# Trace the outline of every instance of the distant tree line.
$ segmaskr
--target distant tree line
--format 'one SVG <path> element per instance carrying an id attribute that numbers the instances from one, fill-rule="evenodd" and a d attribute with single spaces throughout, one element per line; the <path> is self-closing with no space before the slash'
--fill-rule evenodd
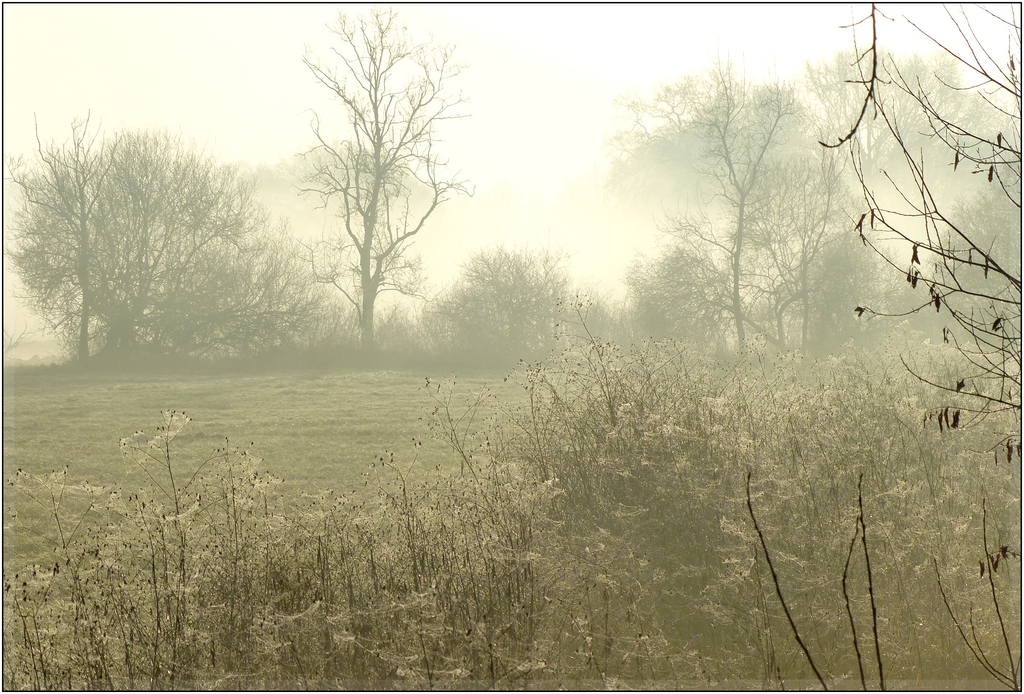
<path id="1" fill-rule="evenodd" d="M 333 223 L 320 238 L 300 245 L 260 206 L 254 181 L 164 131 L 127 131 L 104 137 L 87 119 L 74 122 L 65 143 L 40 143 L 32 161 L 8 160 L 9 179 L 21 193 L 7 222 L 8 260 L 21 279 L 30 305 L 76 356 L 140 348 L 196 356 L 260 354 L 277 348 L 315 347 L 368 357 L 382 351 L 414 353 L 466 363 L 534 358 L 557 346 L 556 337 L 569 328 L 558 308 L 579 292 L 558 250 L 497 247 L 475 249 L 454 281 L 424 303 L 429 287 L 412 244 L 441 204 L 469 190 L 439 152 L 440 130 L 463 116 L 452 47 L 414 42 L 391 10 L 372 10 L 366 18 L 340 17 L 333 29 L 338 44 L 328 61 L 308 52 L 303 63 L 340 104 L 336 113 L 313 116 L 314 145 L 288 173 L 291 183 L 325 209 Z M 927 306 L 948 307 L 959 328 L 978 338 L 970 352 L 977 367 L 1011 383 L 997 401 L 1019 407 L 1020 242 L 1019 65 L 985 73 L 1007 100 L 976 98 L 950 53 L 886 64 L 888 89 L 853 54 L 810 64 L 799 82 L 751 81 L 726 60 L 621 104 L 632 124 L 618 134 L 606 190 L 659 208 L 664 241 L 658 253 L 635 260 L 626 275 L 627 297 L 621 305 L 598 300 L 591 314 L 606 339 L 684 338 L 729 351 L 754 338 L 781 350 L 825 352 L 883 325 L 869 317 L 907 312 L 901 286 L 930 288 Z M 1006 287 L 965 289 L 965 267 L 976 268 Z M 927 194 L 925 208 L 894 216 L 906 190 Z M 852 152 L 821 146 L 847 131 Z M 923 162 L 950 159 L 948 166 L 923 177 Z M 382 304 L 377 300 L 389 292 L 415 301 Z M 978 290 L 992 301 L 970 313 Z M 943 326 L 943 340 L 958 339 Z"/>
<path id="2" fill-rule="evenodd" d="M 861 146 L 855 167 L 846 152 L 822 147 L 819 141 L 844 128 L 860 105 L 853 57 L 838 53 L 835 59 L 809 65 L 801 83 L 755 82 L 739 75 L 727 60 L 663 87 L 650 99 L 633 98 L 622 103 L 633 125 L 618 135 L 612 182 L 633 194 L 646 188 L 654 190 L 666 211 L 661 222 L 666 241 L 662 254 L 636 262 L 628 276 L 631 309 L 641 331 L 656 336 L 686 336 L 726 347 L 756 335 L 778 348 L 826 351 L 866 330 L 857 307 L 871 306 L 896 312 L 898 282 L 863 248 L 855 228 L 860 206 L 857 171 L 893 171 L 903 157 L 897 143 L 866 119 L 856 139 Z M 887 96 L 893 110 L 899 111 L 908 149 L 934 156 L 942 146 L 928 134 L 928 117 L 905 92 Z M 961 84 L 955 59 L 940 55 L 927 62 L 916 57 L 902 64 L 904 78 L 928 93 L 940 93 L 941 86 Z M 941 89 L 942 96 L 959 117 L 978 119 L 985 110 L 956 89 Z M 970 182 L 942 192 L 965 195 L 978 190 Z"/>

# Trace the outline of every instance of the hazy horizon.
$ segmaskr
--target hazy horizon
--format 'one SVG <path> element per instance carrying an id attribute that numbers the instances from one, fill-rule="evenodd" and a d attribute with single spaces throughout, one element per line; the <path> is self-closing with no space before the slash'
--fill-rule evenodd
<path id="1" fill-rule="evenodd" d="M 453 86 L 467 97 L 466 118 L 447 125 L 440 145 L 451 166 L 467 180 L 477 196 L 446 203 L 430 221 L 416 243 L 433 290 L 443 287 L 469 252 L 496 243 L 550 247 L 568 254 L 572 270 L 582 283 L 621 293 L 621 276 L 632 257 L 656 249 L 658 235 L 654 217 L 599 209 L 587 188 L 603 178 L 609 161 L 608 140 L 623 124 L 615 100 L 628 95 L 647 95 L 659 85 L 703 69 L 719 57 L 730 58 L 752 79 L 796 79 L 807 63 L 853 47 L 850 23 L 867 15 L 867 5 L 755 5 L 554 5 L 402 5 L 397 12 L 414 38 L 456 45 L 455 58 L 467 67 Z M 336 106 L 301 61 L 305 49 L 328 56 L 332 37 L 325 27 L 341 13 L 366 14 L 366 5 L 4 5 L 4 155 L 32 157 L 37 129 L 43 141 L 67 139 L 71 119 L 89 114 L 108 133 L 124 128 L 166 128 L 193 140 L 223 161 L 272 165 L 312 146 L 311 113 L 329 114 Z M 894 21 L 880 27 L 882 47 L 903 52 L 927 50 L 931 43 L 902 19 L 904 6 L 882 8 Z M 5 266 L 4 322 L 37 324 L 13 297 L 13 284 Z M 303 237 L 318 231 L 313 199 L 305 199 L 311 211 L 293 217 L 292 232 Z M 943 25 L 941 7 L 909 7 L 923 28 Z M 486 206 L 493 200 L 522 200 L 513 214 L 496 214 Z"/>

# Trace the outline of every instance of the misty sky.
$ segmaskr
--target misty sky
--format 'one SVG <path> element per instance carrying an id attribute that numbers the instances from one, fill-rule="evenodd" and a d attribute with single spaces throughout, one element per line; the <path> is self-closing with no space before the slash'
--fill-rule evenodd
<path id="1" fill-rule="evenodd" d="M 458 60 L 468 66 L 457 84 L 467 98 L 469 117 L 448 130 L 442 150 L 481 195 L 497 188 L 553 197 L 575 178 L 601 170 L 607 160 L 606 141 L 620 125 L 614 99 L 630 93 L 646 94 L 660 84 L 705 67 L 720 55 L 741 64 L 749 78 L 797 77 L 808 59 L 822 58 L 851 45 L 851 31 L 839 27 L 867 14 L 867 5 L 656 5 L 650 6 L 416 5 L 399 7 L 399 15 L 415 37 L 454 43 Z M 340 11 L 365 12 L 370 8 L 327 5 L 4 5 L 3 154 L 30 155 L 35 147 L 34 118 L 43 139 L 66 140 L 72 118 L 90 113 L 109 133 L 122 127 L 166 127 L 192 138 L 225 161 L 274 162 L 311 146 L 310 108 L 324 114 L 337 108 L 301 61 L 305 48 L 327 57 L 331 36 L 325 27 Z M 901 51 L 928 50 L 930 43 L 901 20 L 904 12 L 912 13 L 923 27 L 940 27 L 943 17 L 939 8 L 882 6 L 895 21 L 881 26 L 884 45 Z M 610 257 L 625 266 L 621 256 L 637 248 L 613 244 L 600 256 L 601 237 L 570 235 L 555 241 L 574 253 L 592 278 L 613 272 Z M 420 243 L 428 269 L 448 256 L 441 240 L 426 241 L 426 232 Z M 559 232 L 546 228 L 535 232 L 550 238 Z"/>

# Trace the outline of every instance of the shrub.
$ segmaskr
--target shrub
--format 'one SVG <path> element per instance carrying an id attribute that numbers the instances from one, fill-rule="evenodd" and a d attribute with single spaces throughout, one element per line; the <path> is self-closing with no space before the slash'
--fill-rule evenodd
<path id="1" fill-rule="evenodd" d="M 473 255 L 464 266 L 461 277 L 426 308 L 423 319 L 428 338 L 435 352 L 475 364 L 488 364 L 542 356 L 552 349 L 558 321 L 558 301 L 569 292 L 570 277 L 564 267 L 565 256 L 551 251 L 514 250 L 497 247 Z"/>
<path id="2" fill-rule="evenodd" d="M 511 410 L 514 454 L 539 476 L 557 479 L 556 517 L 573 525 L 575 534 L 602 527 L 655 567 L 649 612 L 664 615 L 665 634 L 681 651 L 695 650 L 710 681 L 774 687 L 815 680 L 790 631 L 747 508 L 746 474 L 753 478 L 752 506 L 765 536 L 789 607 L 832 685 L 853 687 L 860 660 L 852 644 L 843 591 L 849 590 L 863 654 L 869 653 L 873 600 L 881 619 L 878 638 L 888 680 L 916 686 L 977 684 L 989 675 L 958 634 L 949 612 L 964 621 L 977 614 L 970 642 L 1012 679 L 1021 644 L 1001 636 L 1019 633 L 1019 511 L 1019 471 L 1005 459 L 997 464 L 986 442 L 1000 439 L 1008 422 L 984 419 L 965 429 L 954 408 L 953 427 L 940 433 L 928 404 L 935 395 L 908 373 L 888 349 L 883 357 L 850 349 L 840 356 L 811 361 L 796 354 L 774 354 L 755 349 L 730 361 L 717 361 L 694 347 L 669 340 L 626 349 L 591 338 L 573 340 L 559 356 L 525 369 L 517 377 L 526 394 L 524 406 Z M 863 474 L 864 517 L 874 581 L 869 593 L 863 559 L 846 563 L 858 513 L 858 482 Z M 979 562 L 1002 546 L 1008 549 L 992 586 L 978 575 Z M 950 582 L 958 609 L 948 611 L 936 578 Z M 918 351 L 937 365 L 951 355 L 941 346 Z M 987 543 L 981 517 L 983 503 L 987 509 Z"/>
<path id="3" fill-rule="evenodd" d="M 52 518 L 57 558 L 53 567 L 35 566 L 4 574 L 4 686 L 12 688 L 119 688 L 528 687 L 548 682 L 583 687 L 627 676 L 643 681 L 672 674 L 656 656 L 661 639 L 654 620 L 637 608 L 644 593 L 642 562 L 611 538 L 601 541 L 566 538 L 548 518 L 547 510 L 557 491 L 552 483 L 529 478 L 515 464 L 492 453 L 486 438 L 478 449 L 464 446 L 471 432 L 451 423 L 473 419 L 452 415 L 450 391 L 438 391 L 437 434 L 460 442 L 461 473 L 425 475 L 385 454 L 372 464 L 365 482 L 376 494 L 362 500 L 326 492 L 288 505 L 276 494 L 277 479 L 258 470 L 258 460 L 227 443 L 206 461 L 177 461 L 173 441 L 190 419 L 171 411 L 154 437 L 140 432 L 121 441 L 126 458 L 147 471 L 152 484 L 134 493 L 70 484 L 68 470 L 39 478 L 19 472 L 10 482 L 21 506 L 34 501 Z"/>

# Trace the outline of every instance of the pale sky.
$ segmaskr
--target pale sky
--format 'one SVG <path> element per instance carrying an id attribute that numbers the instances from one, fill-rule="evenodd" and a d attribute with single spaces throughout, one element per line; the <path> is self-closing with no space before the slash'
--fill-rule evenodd
<path id="1" fill-rule="evenodd" d="M 838 27 L 864 15 L 867 6 L 805 5 L 557 5 L 401 5 L 398 12 L 413 35 L 456 44 L 456 58 L 469 66 L 459 81 L 471 118 L 460 123 L 447 148 L 452 163 L 481 188 L 505 179 L 517 184 L 533 181 L 546 190 L 603 159 L 602 143 L 615 129 L 613 100 L 632 91 L 641 93 L 706 65 L 720 54 L 744 63 L 750 78 L 773 72 L 784 78 L 798 74 L 807 58 L 820 58 L 850 44 L 850 31 Z M 331 110 L 328 94 L 301 63 L 305 46 L 326 57 L 331 38 L 324 26 L 341 12 L 366 12 L 366 6 L 280 4 L 268 5 L 9 5 L 4 5 L 4 154 L 29 153 L 34 145 L 33 113 L 44 138 L 65 138 L 71 118 L 90 112 L 108 127 L 165 125 L 206 142 L 225 160 L 274 161 L 310 146 L 309 108 Z M 892 33 L 902 46 L 914 34 Z"/>
<path id="2" fill-rule="evenodd" d="M 805 62 L 851 46 L 851 31 L 839 27 L 867 14 L 868 5 L 448 5 L 399 5 L 399 16 L 415 37 L 455 44 L 456 58 L 467 66 L 457 84 L 468 100 L 467 117 L 448 130 L 442 151 L 480 195 L 501 185 L 528 194 L 555 196 L 574 178 L 603 169 L 607 160 L 606 142 L 619 125 L 614 101 L 627 93 L 648 94 L 659 85 L 704 68 L 720 55 L 742 65 L 749 78 L 798 76 Z M 15 5 L 3 5 L 3 154 L 30 155 L 35 147 L 34 118 L 43 139 L 66 140 L 71 120 L 89 113 L 110 132 L 123 127 L 166 127 L 193 138 L 225 161 L 274 162 L 311 146 L 310 108 L 325 114 L 338 107 L 301 62 L 305 47 L 327 58 L 332 39 L 325 26 L 341 12 L 366 13 L 368 6 L 280 4 L 266 5 Z M 598 279 L 613 272 L 637 246 L 611 243 L 605 256 L 595 255 L 602 239 L 545 228 L 532 230 L 579 255 L 586 274 Z M 936 7 L 882 6 L 895 21 L 881 26 L 883 44 L 901 50 L 928 50 L 931 44 L 900 19 L 905 11 L 936 27 L 944 18 Z M 425 233 L 421 243 L 427 267 L 450 255 Z M 5 268 L 5 299 L 10 297 Z"/>

